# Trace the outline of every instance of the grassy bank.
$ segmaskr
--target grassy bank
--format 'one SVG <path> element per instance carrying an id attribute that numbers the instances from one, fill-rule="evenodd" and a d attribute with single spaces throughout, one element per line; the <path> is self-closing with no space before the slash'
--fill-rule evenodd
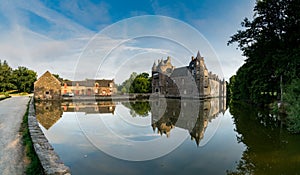
<path id="1" fill-rule="evenodd" d="M 30 175 L 34 174 L 35 175 L 45 174 L 43 172 L 43 169 L 40 162 L 38 157 L 35 152 L 29 131 L 28 124 L 28 118 L 29 102 L 27 106 L 27 109 L 25 115 L 24 115 L 20 130 L 20 131 L 22 134 L 22 138 L 25 154 L 26 170 L 26 174 Z"/>
<path id="2" fill-rule="evenodd" d="M 11 96 L 10 97 L 9 93 L 5 92 L 0 92 L 0 101 L 6 99 L 6 98 L 10 98 Z"/>

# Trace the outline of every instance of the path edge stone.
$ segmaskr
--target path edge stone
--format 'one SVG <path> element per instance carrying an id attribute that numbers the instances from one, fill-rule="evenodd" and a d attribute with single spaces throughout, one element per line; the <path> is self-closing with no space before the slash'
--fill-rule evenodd
<path id="1" fill-rule="evenodd" d="M 65 165 L 64 164 L 56 153 L 51 145 L 48 141 L 38 124 L 36 117 L 34 105 L 34 100 L 33 96 L 30 100 L 29 104 L 28 119 L 28 126 L 31 137 L 36 154 L 37 154 L 46 175 L 71 175 L 70 168 Z"/>

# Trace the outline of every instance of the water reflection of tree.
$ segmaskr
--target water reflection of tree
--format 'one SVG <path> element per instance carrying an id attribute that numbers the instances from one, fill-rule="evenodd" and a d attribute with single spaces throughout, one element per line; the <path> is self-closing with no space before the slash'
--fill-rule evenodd
<path id="1" fill-rule="evenodd" d="M 264 111 L 259 111 L 252 107 L 239 104 L 230 104 L 230 111 L 233 116 L 236 127 L 236 131 L 241 135 L 236 137 L 239 142 L 243 142 L 247 147 L 237 165 L 236 170 L 232 171 L 227 171 L 227 173 L 232 175 L 237 174 L 296 174 L 300 172 L 300 153 L 299 149 L 300 141 L 300 137 L 296 135 L 291 135 L 281 128 L 281 123 L 277 120 L 276 116 L 271 115 Z"/>
<path id="2" fill-rule="evenodd" d="M 140 116 L 145 117 L 149 115 L 149 112 L 151 108 L 150 107 L 149 101 L 132 101 L 128 102 L 122 102 L 123 105 L 129 109 L 130 109 L 130 113 L 132 117 Z"/>

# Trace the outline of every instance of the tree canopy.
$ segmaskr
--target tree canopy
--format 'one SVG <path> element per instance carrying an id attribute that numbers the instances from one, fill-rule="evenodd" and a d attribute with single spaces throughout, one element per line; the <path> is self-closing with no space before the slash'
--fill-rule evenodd
<path id="1" fill-rule="evenodd" d="M 300 1 L 296 0 L 258 0 L 254 8 L 254 16 L 252 21 L 246 18 L 244 20 L 241 24 L 244 29 L 242 30 L 238 30 L 237 33 L 232 36 L 228 44 L 231 44 L 236 42 L 246 58 L 244 65 L 240 67 L 235 76 L 231 77 L 229 86 L 232 97 L 236 99 L 248 100 L 255 103 L 267 103 L 279 97 L 280 95 L 280 84 L 286 85 L 291 83 L 293 79 L 299 79 L 300 61 Z"/>
<path id="2" fill-rule="evenodd" d="M 149 74 L 144 72 L 145 73 L 138 74 L 135 72 L 133 72 L 130 76 L 130 78 L 124 81 L 117 89 L 123 93 L 150 93 L 152 89 L 151 88 L 151 77 L 149 77 Z"/>
<path id="3" fill-rule="evenodd" d="M 12 81 L 16 88 L 19 92 L 29 92 L 33 91 L 34 87 L 34 82 L 35 82 L 37 78 L 37 74 L 33 70 L 29 70 L 28 68 L 20 66 L 18 69 L 13 70 L 12 75 Z"/>
<path id="4" fill-rule="evenodd" d="M 5 92 L 5 91 L 14 89 L 17 87 L 12 83 L 11 79 L 12 81 L 12 69 L 4 59 L 3 64 L 1 60 L 0 61 L 0 91 Z"/>
<path id="5" fill-rule="evenodd" d="M 34 82 L 36 81 L 37 77 L 37 73 L 25 67 L 18 67 L 17 69 L 13 70 L 4 59 L 3 64 L 1 60 L 0 61 L 0 91 L 3 92 L 10 90 L 17 90 L 20 92 L 32 92 L 34 88 Z"/>

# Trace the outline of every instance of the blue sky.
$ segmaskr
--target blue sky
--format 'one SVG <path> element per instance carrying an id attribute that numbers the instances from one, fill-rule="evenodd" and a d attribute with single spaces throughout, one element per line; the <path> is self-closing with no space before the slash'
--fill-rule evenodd
<path id="1" fill-rule="evenodd" d="M 236 50 L 236 46 L 226 46 L 230 36 L 240 28 L 240 23 L 244 17 L 252 18 L 255 0 L 192 0 L 188 1 L 178 0 L 151 0 L 131 1 L 109 0 L 104 1 L 88 0 L 76 0 L 72 1 L 62 0 L 31 0 L 23 1 L 13 0 L 9 1 L 1 0 L 0 7 L 0 60 L 6 60 L 14 69 L 18 66 L 24 66 L 37 71 L 39 76 L 47 70 L 51 72 L 60 74 L 64 78 L 72 79 L 89 78 L 114 78 L 119 83 L 133 71 L 150 71 L 153 61 L 170 55 L 175 57 L 174 63 L 177 67 L 188 63 L 188 59 L 199 50 L 207 61 L 208 66 L 213 72 L 217 72 L 220 77 L 230 78 L 243 63 L 243 58 L 240 51 Z M 145 30 L 145 26 L 138 28 L 134 25 L 123 28 L 117 25 L 130 24 L 128 18 L 136 17 L 143 15 L 160 15 L 162 21 L 166 20 L 168 24 L 175 19 L 179 23 L 189 25 L 182 28 L 182 33 L 191 29 L 195 29 L 207 43 L 215 54 L 220 65 L 215 67 L 209 63 L 210 55 L 205 51 L 205 47 L 196 45 L 187 53 L 174 44 L 164 42 L 149 38 L 124 40 L 129 38 L 115 38 L 113 32 L 108 32 L 109 27 L 120 30 L 123 35 L 130 33 L 124 29 L 134 32 Z M 128 64 L 118 58 L 112 59 L 101 67 L 97 56 L 88 59 L 85 55 L 90 47 L 95 47 L 91 51 L 99 50 L 98 56 L 107 52 L 111 46 L 122 40 L 122 44 L 117 47 L 118 54 L 112 53 L 111 55 L 127 57 L 133 56 L 130 62 L 136 65 Z M 171 32 L 176 26 L 162 25 L 158 32 L 167 30 Z M 95 68 L 90 65 L 79 67 L 87 62 L 94 62 Z M 91 46 L 91 42 L 96 44 L 95 39 L 102 44 Z M 146 27 L 156 26 L 148 22 Z M 151 51 L 153 58 L 142 61 L 151 55 Z M 185 58 L 176 65 L 180 57 Z M 99 33 L 110 34 L 100 37 Z M 174 55 L 174 50 L 182 53 Z M 218 73 L 218 69 L 222 69 L 222 73 Z M 89 74 L 90 70 L 97 71 Z M 188 36 L 184 42 L 188 42 Z M 123 20 L 127 23 L 118 22 Z M 115 74 L 116 70 L 120 72 Z"/>

